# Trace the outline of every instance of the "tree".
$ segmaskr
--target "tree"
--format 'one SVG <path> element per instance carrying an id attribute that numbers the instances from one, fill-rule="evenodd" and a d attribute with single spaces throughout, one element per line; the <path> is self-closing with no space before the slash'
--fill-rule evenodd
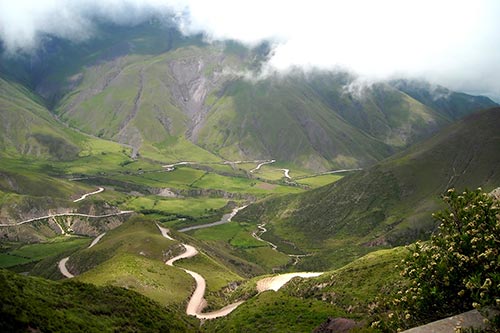
<path id="1" fill-rule="evenodd" d="M 483 311 L 500 309 L 500 212 L 499 203 L 480 189 L 459 193 L 451 189 L 442 197 L 448 208 L 432 215 L 439 222 L 439 227 L 428 242 L 418 242 L 409 247 L 409 255 L 402 263 L 401 276 L 406 279 L 403 287 L 398 291 L 390 306 L 393 310 L 389 315 L 388 326 L 393 329 L 411 327 L 475 308 Z M 497 312 L 492 322 L 494 327 L 500 328 L 500 317 Z"/>

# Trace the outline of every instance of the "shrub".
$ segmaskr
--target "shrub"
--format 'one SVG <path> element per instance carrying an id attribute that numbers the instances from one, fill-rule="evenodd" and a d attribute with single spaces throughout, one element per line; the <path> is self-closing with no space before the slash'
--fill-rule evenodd
<path id="1" fill-rule="evenodd" d="M 480 190 L 458 193 L 451 188 L 442 198 L 449 208 L 432 215 L 440 223 L 438 229 L 428 242 L 418 242 L 409 247 L 409 255 L 402 263 L 401 275 L 405 281 L 390 305 L 392 309 L 387 322 L 387 329 L 407 328 L 452 315 L 474 308 L 482 310 L 492 309 L 496 311 L 500 308 L 500 210 L 498 202 Z M 500 327 L 500 318 L 498 312 L 492 323 L 496 328 Z"/>

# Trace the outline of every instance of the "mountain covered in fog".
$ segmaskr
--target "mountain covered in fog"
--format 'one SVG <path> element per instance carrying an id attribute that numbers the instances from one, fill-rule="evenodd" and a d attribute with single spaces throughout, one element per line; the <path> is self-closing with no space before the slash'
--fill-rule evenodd
<path id="1" fill-rule="evenodd" d="M 49 155 L 58 158 L 71 158 L 79 150 L 73 134 L 69 135 L 66 126 L 91 135 L 133 146 L 143 156 L 158 160 L 189 159 L 190 152 L 209 160 L 218 157 L 230 160 L 275 159 L 307 169 L 320 170 L 361 167 L 373 164 L 430 135 L 442 127 L 472 112 L 496 105 L 491 99 L 454 92 L 442 87 L 416 81 L 399 81 L 366 85 L 359 83 L 354 75 L 344 72 L 295 70 L 287 73 L 263 72 L 262 68 L 271 51 L 266 42 L 255 48 L 248 48 L 235 42 L 205 44 L 200 37 L 184 37 L 174 28 L 151 22 L 129 28 L 102 25 L 99 37 L 78 44 L 50 37 L 35 54 L 13 57 L 4 54 L 1 67 L 2 87 L 0 105 L 3 119 L 2 149 L 25 154 Z M 16 105 L 27 105 L 20 112 L 13 112 L 9 102 L 16 98 Z M 28 118 L 36 119 L 30 124 Z"/>

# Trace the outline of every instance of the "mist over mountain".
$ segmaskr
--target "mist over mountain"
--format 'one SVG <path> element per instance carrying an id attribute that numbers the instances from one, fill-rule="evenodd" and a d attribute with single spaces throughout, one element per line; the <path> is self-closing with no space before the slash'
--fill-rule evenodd
<path id="1" fill-rule="evenodd" d="M 500 108 L 493 98 L 500 95 L 500 50 L 492 41 L 499 39 L 498 3 L 491 1 L 331 1 L 253 2 L 180 0 L 56 0 L 26 1 L 0 1 L 0 279 L 6 306 L 2 306 L 0 326 L 6 331 L 21 330 L 65 332 L 73 327 L 93 331 L 193 331 L 304 332 L 346 325 L 360 331 L 375 332 L 382 316 L 390 318 L 393 310 L 380 302 L 408 283 L 395 267 L 409 251 L 401 245 L 427 240 L 436 229 L 431 213 L 443 207 L 438 197 L 453 186 L 459 191 L 480 186 L 498 196 L 500 177 Z M 409 327 L 425 323 L 426 313 L 405 323 Z M 495 235 L 479 235 L 470 242 L 493 241 Z M 464 300 L 464 308 L 447 308 L 445 314 L 454 314 L 468 308 Z M 486 258 L 490 273 L 498 264 Z M 493 225 L 498 215 L 487 213 Z M 22 277 L 13 272 L 40 277 Z"/>
<path id="2" fill-rule="evenodd" d="M 17 57 L 4 56 L 0 70 L 6 77 L 23 84 L 41 97 L 41 103 L 64 122 L 88 134 L 129 145 L 149 159 L 168 159 L 168 151 L 182 142 L 196 146 L 229 160 L 277 159 L 315 170 L 362 167 L 372 164 L 433 133 L 441 127 L 471 112 L 496 105 L 490 99 L 452 92 L 446 88 L 406 81 L 358 84 L 358 76 L 338 69 L 334 71 L 297 69 L 286 73 L 263 74 L 273 51 L 269 44 L 263 43 L 251 49 L 235 41 L 206 43 L 201 36 L 184 37 L 170 22 L 156 19 L 132 27 L 98 24 L 99 37 L 76 43 L 60 38 L 49 38 L 33 53 Z"/>
<path id="3" fill-rule="evenodd" d="M 103 22 L 132 27 L 153 17 L 172 22 L 184 35 L 203 34 L 207 41 L 237 40 L 253 47 L 265 40 L 270 41 L 274 53 L 268 63 L 268 71 L 287 71 L 295 66 L 307 69 L 330 69 L 340 68 L 359 74 L 364 82 L 370 82 L 396 78 L 412 78 L 423 79 L 446 86 L 452 89 L 495 97 L 500 95 L 496 78 L 500 70 L 497 60 L 500 50 L 490 42 L 498 38 L 499 27 L 495 15 L 500 9 L 495 1 L 441 1 L 437 3 L 428 0 L 401 4 L 397 1 L 387 0 L 375 2 L 359 0 L 350 2 L 297 1 L 286 5 L 258 0 L 247 4 L 221 0 L 206 4 L 199 1 L 182 0 L 162 1 L 152 0 L 96 1 L 81 0 L 68 2 L 59 0 L 30 2 L 21 1 L 0 3 L 0 37 L 9 53 L 32 52 L 43 45 L 44 37 L 49 36 L 80 42 L 99 36 L 100 32 L 95 25 Z"/>

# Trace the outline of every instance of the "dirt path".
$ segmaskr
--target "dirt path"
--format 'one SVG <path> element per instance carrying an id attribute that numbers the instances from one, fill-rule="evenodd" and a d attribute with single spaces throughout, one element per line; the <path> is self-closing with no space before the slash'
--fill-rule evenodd
<path id="1" fill-rule="evenodd" d="M 0 227 L 10 227 L 32 222 L 45 219 L 56 217 L 71 216 L 76 216 L 92 218 L 100 218 L 129 214 L 133 213 L 135 211 L 120 211 L 120 212 L 101 215 L 93 215 L 77 213 L 66 213 L 52 214 L 40 217 L 38 217 L 11 224 L 0 224 Z"/>
<path id="2" fill-rule="evenodd" d="M 174 240 L 168 233 L 169 231 L 170 230 L 161 226 L 158 223 L 156 224 L 160 231 L 163 237 L 164 237 L 170 240 Z"/>
<path id="3" fill-rule="evenodd" d="M 66 257 L 59 261 L 58 266 L 59 270 L 64 277 L 68 278 L 72 278 L 75 276 L 74 275 L 70 273 L 66 266 L 66 264 L 70 257 Z M 88 248 L 92 248 L 94 246 L 103 238 L 106 233 L 106 231 L 95 238 L 88 247 Z"/>
<path id="4" fill-rule="evenodd" d="M 252 173 L 259 170 L 263 165 L 270 164 L 275 162 L 277 161 L 273 159 L 273 160 L 264 161 L 258 164 L 254 169 L 250 170 L 250 173 Z"/>
<path id="5" fill-rule="evenodd" d="M 323 272 L 299 272 L 295 273 L 287 273 L 261 279 L 257 283 L 257 290 L 259 293 L 264 291 L 271 290 L 277 291 L 292 279 L 296 277 L 307 278 L 320 276 Z"/>
<path id="6" fill-rule="evenodd" d="M 88 248 L 92 248 L 94 246 L 105 236 L 106 232 L 105 232 L 101 234 L 94 239 L 91 243 Z"/>
<path id="7" fill-rule="evenodd" d="M 225 316 L 235 309 L 235 308 L 243 302 L 234 303 L 219 310 L 207 313 L 202 312 L 203 308 L 206 307 L 207 302 L 204 298 L 206 287 L 206 281 L 200 274 L 186 269 L 180 268 L 194 278 L 196 283 L 196 287 L 190 299 L 186 309 L 186 313 L 196 317 L 199 319 L 211 319 Z M 182 244 L 185 250 L 183 253 L 167 261 L 166 265 L 174 267 L 174 263 L 179 260 L 192 257 L 198 254 L 198 251 L 192 246 L 186 244 Z M 173 238 L 168 235 L 168 230 L 159 226 L 158 226 L 163 236 L 168 239 L 173 240 Z"/>
<path id="8" fill-rule="evenodd" d="M 220 220 L 216 222 L 200 225 L 193 226 L 184 228 L 177 230 L 180 232 L 187 232 L 187 231 L 199 229 L 206 228 L 227 223 L 231 222 L 232 218 L 241 210 L 247 207 L 247 205 L 243 206 L 234 208 L 232 212 L 227 214 L 224 214 Z"/>
<path id="9" fill-rule="evenodd" d="M 355 168 L 351 169 L 346 169 L 334 170 L 321 173 L 319 174 L 322 175 L 331 174 L 347 172 L 354 171 L 360 171 L 363 169 L 361 168 Z"/>
<path id="10" fill-rule="evenodd" d="M 266 232 L 267 232 L 267 229 L 265 228 L 265 224 L 259 224 L 257 226 L 260 232 L 260 234 L 257 234 L 258 231 L 254 231 L 251 236 L 258 240 L 264 242 L 268 244 L 272 247 L 272 249 L 277 251 L 277 246 L 273 243 L 265 240 L 260 237 L 260 236 Z"/>
<path id="11" fill-rule="evenodd" d="M 271 242 L 265 240 L 260 237 L 261 236 L 268 230 L 265 227 L 266 223 L 257 225 L 259 231 L 256 231 L 252 232 L 252 237 L 253 237 L 258 240 L 264 242 L 268 244 L 272 247 L 273 250 L 278 251 L 279 251 L 277 245 Z M 290 257 L 293 258 L 294 261 L 292 265 L 294 266 L 298 264 L 299 260 L 304 257 L 310 256 L 310 254 L 288 254 L 280 251 L 280 252 L 285 254 Z"/>
<path id="12" fill-rule="evenodd" d="M 99 189 L 93 192 L 88 193 L 83 195 L 79 198 L 73 201 L 74 203 L 75 201 L 75 203 L 85 199 L 89 196 L 94 195 L 100 193 L 104 191 L 104 189 L 103 187 L 99 187 Z"/>
<path id="13" fill-rule="evenodd" d="M 182 161 L 182 162 L 175 163 L 173 164 L 164 165 L 161 167 L 165 168 L 165 171 L 171 171 L 175 170 L 175 166 L 182 165 L 184 165 L 197 164 L 193 162 Z"/>
<path id="14" fill-rule="evenodd" d="M 220 309 L 212 312 L 204 313 L 201 311 L 206 307 L 207 303 L 204 297 L 206 286 L 206 281 L 200 274 L 186 269 L 180 268 L 194 278 L 196 283 L 196 287 L 190 299 L 185 312 L 200 319 L 212 319 L 225 316 L 230 313 L 240 305 L 244 303 L 244 301 L 235 302 Z M 264 291 L 271 290 L 277 291 L 294 277 L 304 277 L 302 278 L 315 277 L 323 274 L 319 272 L 301 272 L 299 273 L 288 273 L 262 279 L 257 282 L 257 289 L 259 293 Z M 183 253 L 167 261 L 166 265 L 174 267 L 174 263 L 179 260 L 192 257 L 198 254 L 198 251 L 192 246 L 186 244 L 182 244 L 185 250 Z M 171 236 L 168 235 L 168 229 L 161 227 L 157 225 L 164 237 L 173 240 Z"/>
<path id="15" fill-rule="evenodd" d="M 289 180 L 291 180 L 290 174 L 289 176 L 290 170 L 288 169 L 278 169 L 284 172 L 284 177 L 288 179 Z"/>
<path id="16" fill-rule="evenodd" d="M 59 261 L 58 266 L 61 273 L 64 277 L 68 278 L 72 278 L 75 276 L 67 270 L 66 264 L 69 259 L 69 257 L 66 257 Z"/>

